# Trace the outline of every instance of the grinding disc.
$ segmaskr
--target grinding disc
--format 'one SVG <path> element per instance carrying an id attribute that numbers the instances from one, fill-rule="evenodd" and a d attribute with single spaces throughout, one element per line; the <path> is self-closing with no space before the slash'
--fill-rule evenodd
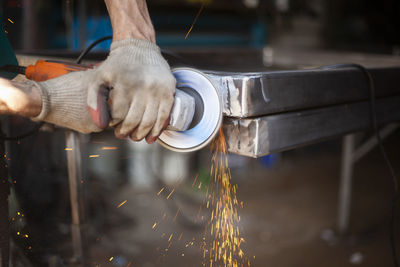
<path id="1" fill-rule="evenodd" d="M 177 88 L 189 88 L 197 92 L 202 100 L 204 107 L 203 115 L 197 124 L 191 129 L 184 131 L 178 131 L 164 130 L 158 139 L 158 142 L 165 147 L 171 150 L 179 152 L 189 152 L 199 150 L 208 144 L 214 137 L 217 134 L 222 122 L 222 104 L 217 90 L 212 83 L 204 74 L 197 70 L 189 68 L 178 68 L 173 70 L 173 74 L 177 81 Z"/>

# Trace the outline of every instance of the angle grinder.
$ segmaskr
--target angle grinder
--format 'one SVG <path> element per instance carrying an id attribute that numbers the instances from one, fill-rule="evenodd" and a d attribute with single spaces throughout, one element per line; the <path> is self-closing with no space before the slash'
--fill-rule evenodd
<path id="1" fill-rule="evenodd" d="M 208 144 L 217 134 L 222 122 L 222 104 L 217 90 L 209 79 L 200 71 L 190 68 L 177 68 L 172 71 L 177 81 L 177 92 L 174 105 L 171 114 L 170 126 L 158 138 L 159 143 L 168 149 L 179 152 L 189 152 L 199 150 Z M 182 115 L 184 115 L 185 128 L 177 129 L 171 126 L 176 124 L 175 120 L 181 120 Z M 189 95 L 194 100 L 194 104 L 190 104 L 190 99 L 185 99 L 179 100 L 183 94 Z M 182 105 L 181 101 L 187 104 L 185 110 L 178 107 Z"/>
<path id="2" fill-rule="evenodd" d="M 208 144 L 216 135 L 221 125 L 222 119 L 222 106 L 218 92 L 210 80 L 201 72 L 195 69 L 189 68 L 175 68 L 172 72 L 177 81 L 177 85 L 174 105 L 170 115 L 170 123 L 157 140 L 163 146 L 171 150 L 179 152 L 187 152 L 199 150 Z M 39 82 L 58 77 L 73 71 L 81 71 L 92 67 L 64 62 L 40 60 L 34 65 L 26 66 L 8 65 L 0 67 L 0 71 L 23 74 L 29 79 Z"/>

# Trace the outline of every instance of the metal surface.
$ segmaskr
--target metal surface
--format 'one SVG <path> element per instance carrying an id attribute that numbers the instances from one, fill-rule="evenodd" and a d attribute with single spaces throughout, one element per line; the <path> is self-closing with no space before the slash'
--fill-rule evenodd
<path id="1" fill-rule="evenodd" d="M 71 208 L 72 222 L 71 227 L 73 251 L 74 261 L 81 266 L 88 266 L 87 259 L 86 240 L 83 229 L 85 220 L 85 198 L 83 192 L 83 173 L 79 133 L 70 130 L 66 132 L 66 138 L 68 169 Z"/>
<path id="2" fill-rule="evenodd" d="M 271 115 L 261 117 L 244 119 L 232 118 L 225 118 L 223 125 L 229 152 L 251 157 L 258 157 L 269 154 L 291 149 L 325 140 L 334 137 L 357 131 L 370 129 L 370 106 L 368 101 L 362 102 L 308 110 Z M 395 121 L 400 121 L 400 96 L 378 99 L 376 102 L 377 120 L 381 125 Z"/>
<path id="3" fill-rule="evenodd" d="M 351 200 L 352 178 L 353 170 L 353 166 L 352 155 L 355 145 L 355 138 L 354 134 L 349 134 L 344 137 L 342 147 L 341 169 L 340 180 L 338 204 L 338 220 L 337 225 L 338 229 L 338 233 L 342 235 L 345 234 L 348 229 L 349 220 L 350 216 Z"/>
<path id="4" fill-rule="evenodd" d="M 254 73 L 229 73 L 204 71 L 219 91 L 223 102 L 223 113 L 225 116 L 241 118 L 265 115 L 320 107 L 367 100 L 369 96 L 368 86 L 366 78 L 359 70 L 351 68 L 346 69 L 338 69 L 324 70 L 320 69 L 289 71 L 277 71 Z M 377 98 L 400 93 L 399 81 L 400 73 L 400 68 L 381 68 L 369 69 L 375 83 Z"/>
<path id="5" fill-rule="evenodd" d="M 188 152 L 200 149 L 210 142 L 218 131 L 222 121 L 222 107 L 218 93 L 216 89 L 207 77 L 202 73 L 196 70 L 188 68 L 179 68 L 172 71 L 177 81 L 177 88 L 184 90 L 188 88 L 197 92 L 202 103 L 202 108 L 201 117 L 198 123 L 188 130 L 179 132 L 180 131 L 175 131 L 167 130 L 162 133 L 158 140 L 159 143 L 170 150 L 181 152 Z M 198 108 L 196 104 L 196 109 Z"/>

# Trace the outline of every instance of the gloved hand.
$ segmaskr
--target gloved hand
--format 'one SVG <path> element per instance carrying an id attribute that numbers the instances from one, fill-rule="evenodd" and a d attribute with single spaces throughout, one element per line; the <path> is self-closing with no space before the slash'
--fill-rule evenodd
<path id="1" fill-rule="evenodd" d="M 112 42 L 110 53 L 107 59 L 96 69 L 89 86 L 87 102 L 93 120 L 99 127 L 103 127 L 99 118 L 106 107 L 104 95 L 104 87 L 110 88 L 111 110 L 111 126 L 117 126 L 115 130 L 115 135 L 119 138 L 124 138 L 129 137 L 137 142 L 145 137 L 148 142 L 152 143 L 160 134 L 163 129 L 167 125 L 170 112 L 173 105 L 176 81 L 166 60 L 163 58 L 157 45 L 148 41 L 137 39 L 127 39 L 119 41 Z"/>
<path id="2" fill-rule="evenodd" d="M 42 82 L 27 81 L 27 83 L 31 83 L 31 86 L 35 86 L 39 90 L 42 101 L 42 108 L 40 114 L 32 119 L 38 121 L 45 121 L 60 126 L 72 129 L 83 133 L 98 132 L 102 130 L 92 120 L 87 107 L 87 91 L 88 85 L 94 74 L 95 70 L 93 70 L 74 72 L 52 79 Z M 108 117 L 108 114 L 103 114 L 103 117 Z"/>

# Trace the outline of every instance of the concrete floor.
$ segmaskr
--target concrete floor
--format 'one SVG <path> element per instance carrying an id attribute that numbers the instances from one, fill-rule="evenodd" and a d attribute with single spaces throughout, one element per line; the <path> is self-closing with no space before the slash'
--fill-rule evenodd
<path id="1" fill-rule="evenodd" d="M 353 188 L 353 202 L 349 235 L 342 238 L 336 238 L 330 229 L 334 229 L 337 212 L 338 179 L 340 160 L 340 140 L 330 142 L 282 153 L 279 161 L 274 168 L 265 168 L 258 160 L 250 159 L 244 167 L 236 167 L 232 169 L 233 182 L 238 184 L 238 200 L 244 202 L 244 208 L 240 209 L 242 235 L 246 241 L 243 247 L 246 254 L 251 260 L 251 266 L 270 266 L 275 267 L 298 266 L 382 266 L 391 266 L 392 261 L 388 235 L 392 184 L 388 171 L 380 155 L 376 149 L 356 164 Z M 189 217 L 194 217 L 201 204 L 202 193 L 190 188 L 194 175 L 177 188 L 172 198 L 166 200 L 166 195 L 157 196 L 160 186 L 145 190 L 138 190 L 131 186 L 123 186 L 111 193 L 107 199 L 108 207 L 104 212 L 107 222 L 105 227 L 93 233 L 94 238 L 91 244 L 91 263 L 95 266 L 130 266 L 141 267 L 164 266 L 202 266 L 201 254 L 197 243 L 203 236 L 203 227 L 187 227 L 173 219 L 177 211 L 173 198 Z M 398 132 L 384 141 L 398 174 L 400 172 L 400 133 Z M 169 250 L 165 252 L 171 233 L 173 242 Z M 126 204 L 117 209 L 117 205 L 127 199 Z M 152 230 L 153 223 L 157 221 L 158 225 Z M 192 200 L 183 199 L 183 195 L 188 196 Z M 165 219 L 160 221 L 165 213 Z"/>

